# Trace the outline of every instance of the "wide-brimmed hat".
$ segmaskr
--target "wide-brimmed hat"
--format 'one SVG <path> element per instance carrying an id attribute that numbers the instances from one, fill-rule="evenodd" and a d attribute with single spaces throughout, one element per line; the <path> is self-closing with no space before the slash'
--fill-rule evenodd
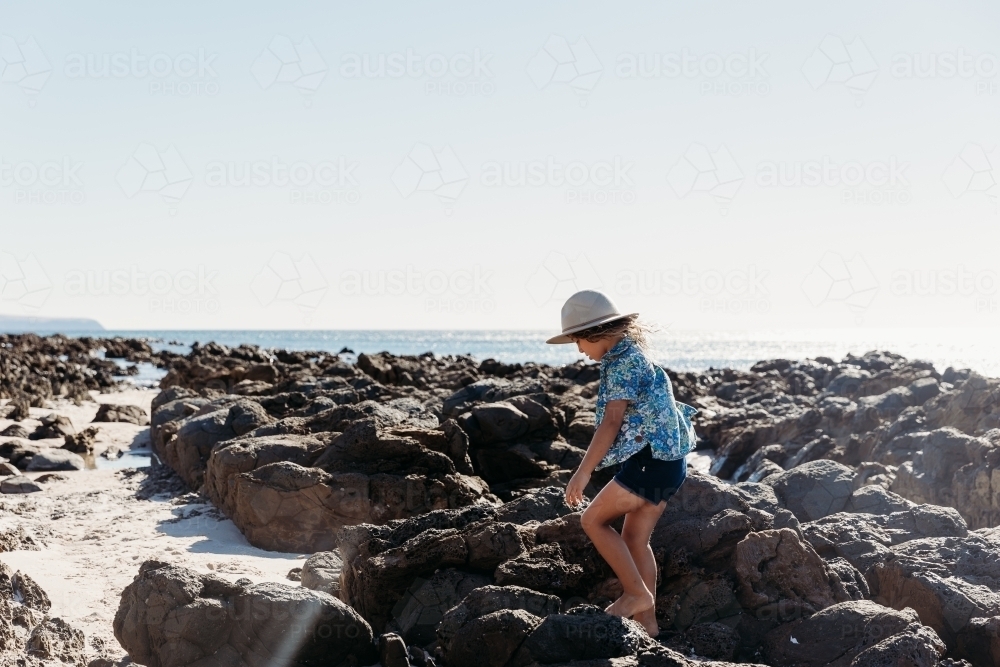
<path id="1" fill-rule="evenodd" d="M 583 290 L 572 295 L 565 303 L 561 310 L 562 333 L 550 338 L 545 342 L 552 344 L 561 344 L 574 342 L 570 335 L 592 327 L 638 315 L 638 313 L 622 314 L 612 300 L 602 292 L 594 290 Z"/>

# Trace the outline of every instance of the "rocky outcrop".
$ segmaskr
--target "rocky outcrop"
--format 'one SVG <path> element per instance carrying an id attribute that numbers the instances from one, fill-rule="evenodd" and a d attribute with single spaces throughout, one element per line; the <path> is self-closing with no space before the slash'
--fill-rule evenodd
<path id="1" fill-rule="evenodd" d="M 911 540 L 891 547 L 886 558 L 872 566 L 876 583 L 874 600 L 892 608 L 912 607 L 919 615 L 922 622 L 932 627 L 951 649 L 958 649 L 958 635 L 975 631 L 966 630 L 972 619 L 1000 616 L 1000 540 L 994 531 L 968 533 L 965 537 L 942 537 Z"/>
<path id="2" fill-rule="evenodd" d="M 409 435 L 399 435 L 380 429 L 376 419 L 369 418 L 353 421 L 343 434 L 327 434 L 329 444 L 307 435 L 286 435 L 247 437 L 222 443 L 210 454 L 205 485 L 209 496 L 230 516 L 252 544 L 274 550 L 309 552 L 332 549 L 336 532 L 341 526 L 362 523 L 383 523 L 436 509 L 458 508 L 481 502 L 494 502 L 485 483 L 475 477 L 458 474 L 453 460 L 446 454 L 423 446 L 415 429 L 408 430 Z M 433 442 L 433 433 L 424 441 Z"/>
<path id="3" fill-rule="evenodd" d="M 251 585 L 234 584 L 213 575 L 202 575 L 182 567 L 147 560 L 134 580 L 123 592 L 114 623 L 115 636 L 134 662 L 151 667 L 169 667 L 225 665 L 266 666 L 277 660 L 291 666 L 372 664 L 377 659 L 371 628 L 354 610 L 329 594 L 302 588 L 270 583 Z"/>
<path id="4" fill-rule="evenodd" d="M 710 476 L 691 472 L 654 529 L 651 546 L 660 573 L 655 592 L 661 643 L 652 643 L 639 627 L 598 611 L 621 593 L 621 586 L 582 530 L 580 516 L 562 503 L 562 487 L 577 466 L 595 429 L 594 405 L 598 378 L 594 365 L 553 367 L 434 355 L 359 354 L 356 363 L 325 352 L 291 352 L 206 344 L 183 356 L 153 356 L 170 369 L 152 409 L 151 436 L 156 454 L 229 515 L 254 545 L 315 554 L 300 573 L 304 590 L 333 591 L 371 627 L 380 659 L 396 664 L 494 664 L 509 667 L 601 660 L 610 665 L 687 665 L 691 654 L 715 660 L 766 660 L 771 665 L 952 665 L 996 654 L 990 633 L 1000 615 L 992 532 L 1000 517 L 993 480 L 1000 430 L 992 416 L 999 405 L 992 381 L 879 350 L 842 359 L 770 360 L 742 369 L 670 374 L 678 398 L 699 408 L 694 422 L 703 446 L 716 450 Z M 595 474 L 586 492 L 592 497 L 614 470 Z"/>
<path id="5" fill-rule="evenodd" d="M 864 665 L 908 665 L 934 667 L 945 654 L 945 645 L 933 630 L 922 625 L 918 616 L 912 609 L 894 610 L 866 600 L 860 600 L 832 605 L 810 616 L 783 625 L 768 633 L 763 646 L 763 652 L 770 664 L 803 667 L 860 667 Z"/>
<path id="6" fill-rule="evenodd" d="M 44 408 L 46 402 L 61 397 L 78 402 L 91 401 L 90 391 L 113 391 L 122 385 L 123 370 L 111 360 L 102 358 L 96 353 L 103 348 L 103 340 L 92 338 L 71 338 L 60 335 L 42 337 L 34 334 L 0 334 L 0 398 L 12 399 L 4 408 L 5 417 L 17 421 L 27 418 L 29 407 Z"/>
<path id="7" fill-rule="evenodd" d="M 45 591 L 27 575 L 0 563 L 0 660 L 3 664 L 38 665 L 72 665 L 76 667 L 84 667 L 85 644 L 83 633 L 60 618 L 49 616 L 51 603 Z"/>
<path id="8" fill-rule="evenodd" d="M 208 459 L 214 446 L 220 442 L 249 433 L 271 419 L 259 403 L 246 399 L 224 398 L 204 406 L 179 426 L 174 437 L 163 445 L 162 450 L 165 463 L 175 470 L 182 479 L 193 489 L 198 489 L 203 482 Z"/>
<path id="9" fill-rule="evenodd" d="M 738 599 L 745 609 L 755 610 L 784 601 L 786 606 L 795 609 L 795 613 L 811 614 L 839 602 L 850 600 L 851 596 L 836 571 L 828 566 L 807 541 L 803 541 L 797 532 L 789 528 L 749 533 L 737 546 L 734 565 L 739 584 Z"/>

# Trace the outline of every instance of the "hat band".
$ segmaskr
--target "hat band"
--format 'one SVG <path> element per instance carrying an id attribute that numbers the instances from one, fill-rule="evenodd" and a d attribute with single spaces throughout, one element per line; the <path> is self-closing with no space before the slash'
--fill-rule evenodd
<path id="1" fill-rule="evenodd" d="M 618 313 L 611 315 L 605 315 L 594 318 L 586 322 L 576 324 L 568 328 L 564 328 L 563 333 L 565 334 L 568 330 L 577 328 L 578 327 L 585 327 L 606 318 L 619 316 L 620 317 L 628 317 Z"/>

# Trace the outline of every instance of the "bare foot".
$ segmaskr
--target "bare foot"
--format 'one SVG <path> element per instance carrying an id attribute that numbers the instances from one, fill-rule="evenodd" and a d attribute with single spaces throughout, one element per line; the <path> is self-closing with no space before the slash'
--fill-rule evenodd
<path id="1" fill-rule="evenodd" d="M 641 595 L 636 595 L 624 593 L 612 604 L 604 610 L 609 614 L 626 618 L 632 617 L 636 614 L 652 608 L 655 602 L 652 594 L 647 591 Z"/>
<path id="2" fill-rule="evenodd" d="M 634 620 L 641 624 L 651 638 L 656 638 L 660 631 L 655 613 L 655 607 L 653 607 L 638 613 L 634 614 L 633 619 Z"/>

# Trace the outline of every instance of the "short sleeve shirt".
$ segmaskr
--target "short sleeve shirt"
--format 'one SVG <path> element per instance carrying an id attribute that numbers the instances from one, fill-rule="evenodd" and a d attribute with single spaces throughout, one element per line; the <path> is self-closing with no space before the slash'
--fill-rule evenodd
<path id="1" fill-rule="evenodd" d="M 600 364 L 600 382 L 597 399 L 596 418 L 598 424 L 602 422 L 607 402 L 617 400 L 628 401 L 621 429 L 611 447 L 596 469 L 600 469 L 623 462 L 649 444 L 654 458 L 662 460 L 674 460 L 682 458 L 693 448 L 697 440 L 690 418 L 697 412 L 695 408 L 675 401 L 669 378 L 664 370 L 652 362 L 632 339 L 626 335 L 602 357 Z"/>

